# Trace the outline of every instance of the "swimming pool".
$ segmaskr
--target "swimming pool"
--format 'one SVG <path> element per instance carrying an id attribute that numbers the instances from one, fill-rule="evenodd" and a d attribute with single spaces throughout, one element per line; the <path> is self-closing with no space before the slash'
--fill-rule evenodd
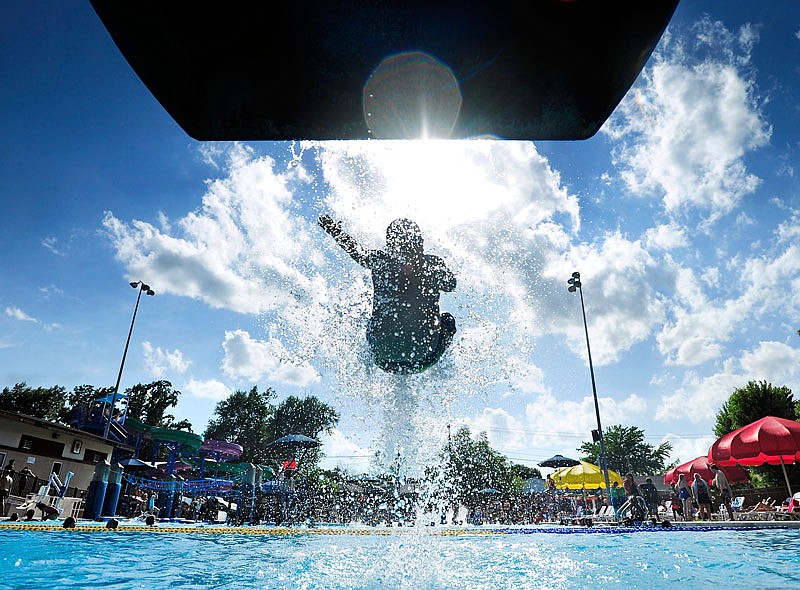
<path id="1" fill-rule="evenodd" d="M 11 588 L 85 588 L 99 584 L 116 588 L 226 588 L 395 589 L 616 588 L 675 588 L 677 584 L 691 583 L 695 587 L 712 584 L 727 588 L 769 589 L 800 587 L 800 529 L 628 532 L 609 534 L 549 534 L 545 532 L 493 534 L 445 534 L 432 528 L 373 534 L 352 534 L 232 535 L 152 533 L 148 532 L 0 531 L 0 586 Z"/>

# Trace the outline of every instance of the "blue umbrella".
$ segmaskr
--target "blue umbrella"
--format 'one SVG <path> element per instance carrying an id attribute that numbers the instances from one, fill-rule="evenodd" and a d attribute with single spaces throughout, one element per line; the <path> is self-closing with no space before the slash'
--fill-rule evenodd
<path id="1" fill-rule="evenodd" d="M 281 445 L 292 446 L 300 448 L 311 448 L 321 446 L 320 442 L 307 436 L 300 434 L 289 434 L 268 444 L 271 445 Z"/>

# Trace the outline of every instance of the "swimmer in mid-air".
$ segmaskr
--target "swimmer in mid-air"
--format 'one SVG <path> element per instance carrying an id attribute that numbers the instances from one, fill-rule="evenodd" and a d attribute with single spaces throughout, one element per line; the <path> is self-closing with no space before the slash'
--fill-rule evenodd
<path id="1" fill-rule="evenodd" d="M 328 215 L 319 217 L 319 225 L 336 240 L 337 244 L 358 263 L 371 271 L 374 292 L 372 313 L 367 330 L 367 338 L 376 365 L 384 371 L 399 374 L 420 373 L 436 363 L 450 344 L 456 331 L 455 318 L 449 313 L 439 313 L 439 296 L 441 292 L 452 292 L 456 286 L 456 278 L 439 256 L 424 253 L 422 233 L 416 223 L 407 219 L 394 220 L 387 228 L 386 250 L 365 250 Z"/>

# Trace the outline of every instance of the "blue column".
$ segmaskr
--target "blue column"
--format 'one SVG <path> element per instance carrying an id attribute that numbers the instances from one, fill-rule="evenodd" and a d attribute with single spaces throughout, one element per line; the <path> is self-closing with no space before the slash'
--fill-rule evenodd
<path id="1" fill-rule="evenodd" d="M 118 464 L 115 468 L 110 471 L 108 478 L 108 482 L 105 495 L 105 499 L 103 503 L 102 516 L 114 516 L 116 512 L 122 485 L 121 482 L 123 473 L 122 466 Z"/>
<path id="2" fill-rule="evenodd" d="M 105 499 L 108 482 L 108 478 L 110 465 L 106 460 L 96 466 L 92 480 L 88 488 L 87 493 L 84 510 L 84 518 L 91 519 L 96 519 L 100 517 Z"/>

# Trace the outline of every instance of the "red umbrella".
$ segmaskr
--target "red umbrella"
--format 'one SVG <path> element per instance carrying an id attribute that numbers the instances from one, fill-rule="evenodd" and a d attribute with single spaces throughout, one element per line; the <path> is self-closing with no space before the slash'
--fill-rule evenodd
<path id="1" fill-rule="evenodd" d="M 700 456 L 693 460 L 682 464 L 669 470 L 664 476 L 664 482 L 666 485 L 677 483 L 681 472 L 685 475 L 689 481 L 692 481 L 695 473 L 699 473 L 704 480 L 710 483 L 714 479 L 715 475 L 713 471 L 709 468 L 708 456 Z M 736 465 L 730 466 L 719 466 L 721 470 L 727 478 L 730 483 L 741 483 L 749 481 L 749 476 L 746 470 Z"/>
<path id="2" fill-rule="evenodd" d="M 792 494 L 785 466 L 800 461 L 800 422 L 771 416 L 767 416 L 727 434 L 716 441 L 709 450 L 708 457 L 709 462 L 721 466 L 738 465 L 781 465 L 790 496 Z"/>

